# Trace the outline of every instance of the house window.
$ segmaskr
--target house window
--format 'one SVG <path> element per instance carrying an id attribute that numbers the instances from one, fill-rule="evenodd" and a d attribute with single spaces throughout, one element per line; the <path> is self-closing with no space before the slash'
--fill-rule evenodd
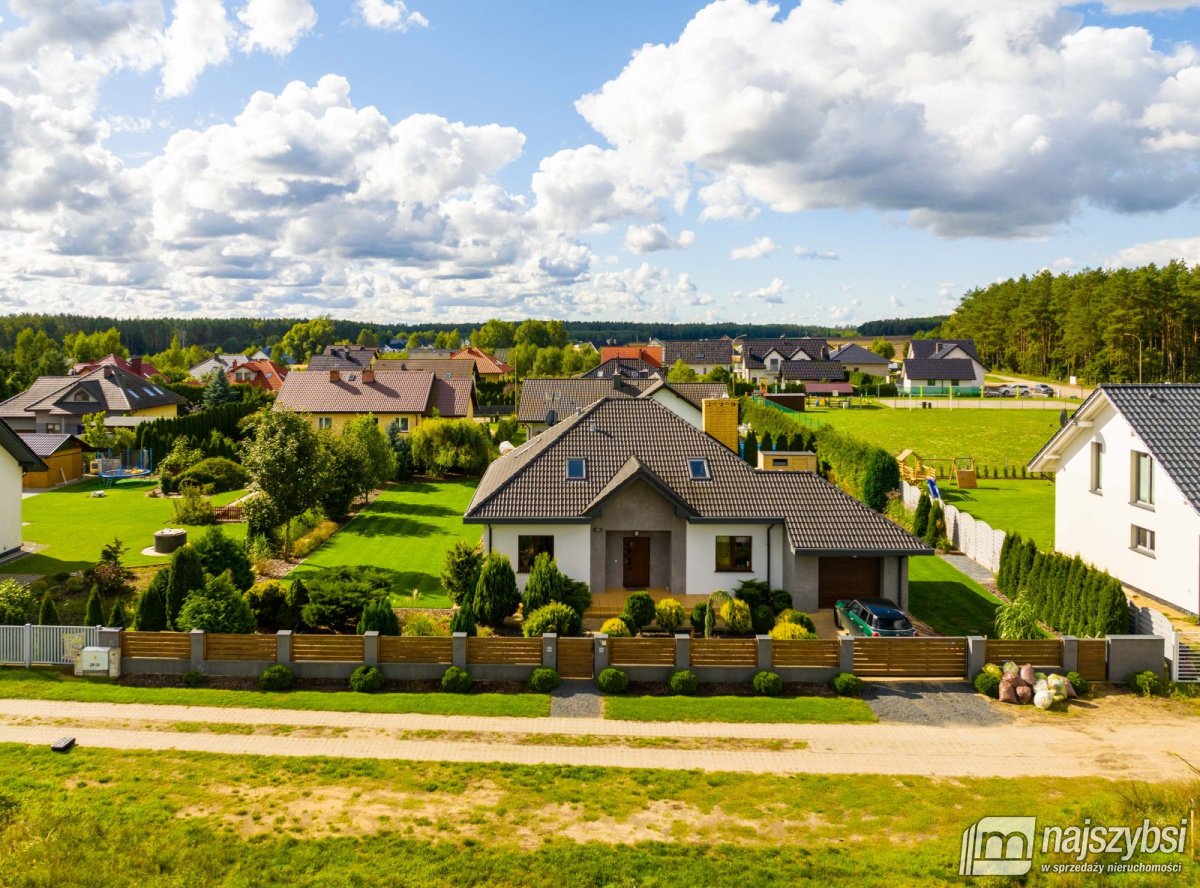
<path id="1" fill-rule="evenodd" d="M 1133 501 L 1138 504 L 1152 506 L 1154 502 L 1153 475 L 1153 461 L 1150 455 L 1145 453 L 1136 452 L 1132 454 L 1133 464 Z"/>
<path id="2" fill-rule="evenodd" d="M 706 459 L 700 458 L 688 460 L 690 476 L 692 480 L 707 480 L 711 478 L 708 464 Z"/>
<path id="3" fill-rule="evenodd" d="M 584 480 L 587 476 L 586 458 L 568 458 L 566 462 L 566 478 L 569 480 Z"/>
<path id="4" fill-rule="evenodd" d="M 1094 493 L 1102 493 L 1102 458 L 1103 446 L 1101 442 L 1093 442 L 1091 446 L 1090 491 Z"/>
<path id="5" fill-rule="evenodd" d="M 48 422 L 45 426 L 45 433 L 61 433 L 61 424 L 56 422 Z"/>
<path id="6" fill-rule="evenodd" d="M 554 557 L 554 537 L 550 535 L 518 535 L 518 560 L 517 573 L 529 573 L 536 558 L 539 554 L 546 553 L 552 558 Z"/>
<path id="7" fill-rule="evenodd" d="M 319 430 L 332 430 L 332 417 L 319 417 L 317 423 Z"/>
<path id="8" fill-rule="evenodd" d="M 779 358 L 770 358 L 768 361 L 768 369 L 772 371 L 777 371 L 779 367 Z"/>
<path id="9" fill-rule="evenodd" d="M 88 394 L 84 391 L 81 390 L 76 392 L 74 396 L 74 400 L 78 402 L 84 402 L 89 400 Z"/>
<path id="10" fill-rule="evenodd" d="M 788 459 L 785 457 L 772 457 L 771 462 L 772 467 L 788 467 Z"/>
<path id="11" fill-rule="evenodd" d="M 397 418 L 398 429 L 400 433 L 408 433 L 410 429 L 410 418 L 406 416 Z"/>
<path id="12" fill-rule="evenodd" d="M 1131 538 L 1132 548 L 1145 554 L 1153 555 L 1156 548 L 1156 535 L 1154 531 L 1134 525 L 1133 524 L 1131 532 Z"/>
<path id="13" fill-rule="evenodd" d="M 752 570 L 752 538 L 748 536 L 716 536 L 716 571 L 723 571 L 744 572 Z"/>

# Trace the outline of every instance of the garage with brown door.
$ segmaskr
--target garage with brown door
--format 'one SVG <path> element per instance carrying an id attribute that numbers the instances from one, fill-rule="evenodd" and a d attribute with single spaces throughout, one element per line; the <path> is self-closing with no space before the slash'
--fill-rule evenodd
<path id="1" fill-rule="evenodd" d="M 833 608 L 839 599 L 880 597 L 881 558 L 877 557 L 822 557 L 819 562 L 818 583 L 818 608 Z"/>

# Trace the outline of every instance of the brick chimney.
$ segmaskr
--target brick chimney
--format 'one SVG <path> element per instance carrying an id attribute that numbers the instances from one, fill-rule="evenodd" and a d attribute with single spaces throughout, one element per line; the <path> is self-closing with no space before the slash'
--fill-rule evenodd
<path id="1" fill-rule="evenodd" d="M 340 382 L 341 376 L 339 369 L 331 369 L 329 372 L 329 378 L 330 382 Z"/>
<path id="2" fill-rule="evenodd" d="M 364 369 L 362 372 L 362 382 L 365 384 L 373 384 L 375 381 L 375 371 L 372 369 Z"/>
<path id="3" fill-rule="evenodd" d="M 140 376 L 142 375 L 142 366 L 143 360 L 141 356 L 132 356 L 130 359 L 130 365 L 133 373 Z"/>
<path id="4" fill-rule="evenodd" d="M 738 422 L 738 400 L 730 398 L 709 398 L 702 401 L 702 426 L 705 433 L 737 454 L 739 447 Z"/>

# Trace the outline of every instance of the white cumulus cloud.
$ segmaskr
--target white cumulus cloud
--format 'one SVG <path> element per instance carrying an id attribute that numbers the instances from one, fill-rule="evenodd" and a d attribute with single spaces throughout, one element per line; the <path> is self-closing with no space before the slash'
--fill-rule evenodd
<path id="1" fill-rule="evenodd" d="M 259 49 L 278 55 L 285 55 L 293 49 L 301 37 L 313 29 L 317 21 L 317 14 L 308 0 L 248 0 L 244 8 L 237 13 L 237 19 L 247 28 L 241 38 L 241 47 L 247 51 Z"/>
<path id="2" fill-rule="evenodd" d="M 749 260 L 762 258 L 777 251 L 779 247 L 770 236 L 762 236 L 751 244 L 745 246 L 732 249 L 729 256 L 733 260 Z"/>
<path id="3" fill-rule="evenodd" d="M 428 20 L 421 12 L 409 10 L 404 0 L 357 0 L 357 7 L 363 23 L 372 28 L 402 32 L 406 31 L 411 27 L 428 27 Z"/>
<path id="4" fill-rule="evenodd" d="M 204 69 L 224 62 L 228 57 L 235 32 L 221 0 L 175 0 L 172 21 L 165 34 L 161 93 L 167 97 L 181 96 L 190 92 Z"/>
<path id="5" fill-rule="evenodd" d="M 624 241 L 624 248 L 630 253 L 641 255 L 653 252 L 690 246 L 694 241 L 695 233 L 689 230 L 683 230 L 677 238 L 673 238 L 661 223 L 653 223 L 643 226 L 629 226 Z"/>
<path id="6" fill-rule="evenodd" d="M 801 246 L 794 247 L 794 252 L 797 257 L 807 260 L 825 260 L 830 261 L 839 259 L 839 255 L 836 252 L 827 250 L 816 250 Z"/>
<path id="7" fill-rule="evenodd" d="M 1146 265 L 1152 262 L 1162 266 L 1174 260 L 1182 260 L 1189 265 L 1200 264 L 1200 237 L 1180 237 L 1146 242 L 1135 244 L 1119 251 L 1104 262 L 1105 267 L 1134 267 Z"/>

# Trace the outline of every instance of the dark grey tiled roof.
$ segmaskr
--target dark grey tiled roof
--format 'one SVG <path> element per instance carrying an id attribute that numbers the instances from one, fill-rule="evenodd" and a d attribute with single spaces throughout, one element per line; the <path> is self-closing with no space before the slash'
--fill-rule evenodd
<path id="1" fill-rule="evenodd" d="M 650 398 L 605 398 L 492 463 L 467 510 L 466 519 L 475 523 L 503 520 L 578 521 L 603 503 L 603 495 L 638 477 L 666 486 L 692 517 L 702 519 L 777 519 L 784 522 L 794 551 L 924 554 L 929 551 L 919 540 L 815 474 L 794 472 L 760 472 L 713 439 Z M 587 479 L 567 482 L 565 475 L 567 457 L 587 459 Z M 701 458 L 708 460 L 710 480 L 692 480 L 688 459 Z"/>
<path id="2" fill-rule="evenodd" d="M 69 443 L 73 446 L 82 444 L 81 440 L 70 434 L 28 433 L 18 433 L 19 437 L 23 440 L 34 453 L 40 457 L 44 457 L 52 455 Z"/>
<path id="3" fill-rule="evenodd" d="M 517 420 L 523 423 L 543 423 L 548 411 L 553 409 L 558 420 L 563 420 L 606 396 L 627 397 L 636 397 L 647 387 L 658 380 L 640 379 L 529 378 L 523 381 L 518 405 Z"/>
<path id="4" fill-rule="evenodd" d="M 975 378 L 975 363 L 969 359 L 927 359 L 909 358 L 904 363 L 904 372 L 906 377 L 911 380 L 962 380 Z"/>
<path id="5" fill-rule="evenodd" d="M 633 358 L 612 358 L 581 374 L 577 378 L 596 379 L 604 379 L 611 378 L 618 373 L 626 378 L 639 378 L 644 379 L 656 376 L 662 373 L 661 369 L 641 359 Z"/>
<path id="6" fill-rule="evenodd" d="M 783 362 L 780 371 L 783 379 L 791 380 L 826 381 L 844 381 L 845 373 L 841 362 L 834 360 L 793 360 Z"/>
<path id="7" fill-rule="evenodd" d="M 377 349 L 371 348 L 361 348 L 331 345 L 326 347 L 325 351 L 321 354 L 312 356 L 307 366 L 307 370 L 358 370 L 369 368 L 377 355 Z"/>
<path id="8" fill-rule="evenodd" d="M 1200 442 L 1196 439 L 1200 426 L 1200 385 L 1102 385 L 1098 390 L 1110 400 L 1145 444 L 1152 456 L 1196 509 L 1200 512 Z"/>
<path id="9" fill-rule="evenodd" d="M 828 344 L 826 340 L 817 338 L 778 338 L 774 339 L 738 339 L 743 366 L 750 368 L 763 368 L 766 355 L 773 350 L 778 352 L 786 359 L 792 359 L 798 351 L 802 351 L 812 360 L 826 359 L 828 354 Z"/>
<path id="10" fill-rule="evenodd" d="M 24 471 L 46 471 L 49 469 L 41 459 L 29 446 L 7 423 L 0 419 L 0 449 L 6 450 Z"/>
<path id="11" fill-rule="evenodd" d="M 28 417 L 33 413 L 46 412 L 55 415 L 80 415 L 99 412 L 117 415 L 150 408 L 183 403 L 184 398 L 146 379 L 113 365 L 103 365 L 82 375 L 62 377 L 56 376 L 38 378 L 29 389 L 0 404 L 0 417 Z M 76 391 L 84 391 L 88 397 L 84 400 L 75 400 Z"/>
<path id="12" fill-rule="evenodd" d="M 723 383 L 700 382 L 686 383 L 671 383 L 655 381 L 650 387 L 644 389 L 640 397 L 647 397 L 658 389 L 663 387 L 671 389 L 698 408 L 702 409 L 703 400 L 727 397 L 728 393 Z"/>
<path id="13" fill-rule="evenodd" d="M 873 363 L 886 365 L 890 362 L 885 358 L 855 343 L 847 343 L 830 353 L 830 359 L 841 361 L 842 363 L 865 364 Z"/>
<path id="14" fill-rule="evenodd" d="M 668 341 L 663 343 L 664 353 L 664 366 L 668 367 L 680 359 L 689 364 L 712 365 L 728 365 L 732 363 L 733 345 L 732 340 L 726 339 L 706 340 Z"/>
<path id="15" fill-rule="evenodd" d="M 973 339 L 913 339 L 910 343 L 910 348 L 913 358 L 922 359 L 935 359 L 951 350 L 956 346 L 976 361 L 980 361 Z"/>

